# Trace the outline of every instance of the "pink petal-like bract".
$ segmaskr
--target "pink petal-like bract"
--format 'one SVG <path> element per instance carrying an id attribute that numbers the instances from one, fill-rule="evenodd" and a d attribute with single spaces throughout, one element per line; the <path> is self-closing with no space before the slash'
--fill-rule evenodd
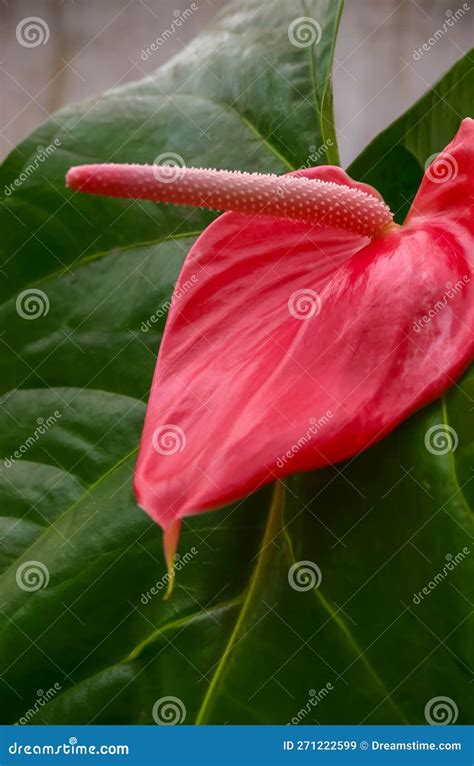
<path id="1" fill-rule="evenodd" d="M 181 517 L 227 504 L 282 476 L 333 464 L 353 456 L 383 438 L 405 418 L 446 391 L 472 360 L 474 319 L 474 120 L 464 120 L 456 137 L 427 170 L 403 227 L 395 227 L 375 191 L 350 179 L 341 169 L 326 166 L 296 172 L 296 177 L 330 182 L 331 195 L 313 204 L 311 216 L 305 207 L 307 179 L 301 192 L 304 215 L 295 214 L 291 191 L 265 197 L 266 189 L 255 195 L 254 208 L 236 205 L 240 194 L 224 190 L 232 199 L 212 197 L 208 206 L 245 211 L 225 213 L 209 226 L 192 247 L 176 285 L 152 385 L 135 476 L 136 501 L 164 528 L 168 558 L 175 549 Z M 69 184 L 84 191 L 176 201 L 185 204 L 197 195 L 194 187 L 186 198 L 176 189 L 177 200 L 150 192 L 154 181 L 134 167 L 132 184 L 123 169 L 100 175 L 88 166 L 70 171 Z M 358 190 L 352 202 L 346 195 L 339 201 L 333 185 Z M 269 177 L 276 188 L 285 178 Z M 210 187 L 205 194 L 221 193 Z M 163 184 L 172 192 L 173 182 Z"/>

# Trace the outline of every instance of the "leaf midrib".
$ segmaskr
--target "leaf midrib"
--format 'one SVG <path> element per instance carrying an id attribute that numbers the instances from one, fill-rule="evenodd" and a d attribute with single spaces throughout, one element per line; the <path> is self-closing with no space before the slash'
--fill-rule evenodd
<path id="1" fill-rule="evenodd" d="M 276 484 L 266 526 L 258 554 L 255 568 L 250 578 L 246 595 L 232 632 L 196 716 L 195 725 L 203 724 L 208 709 L 211 703 L 214 692 L 217 688 L 233 650 L 239 641 L 238 636 L 241 628 L 252 605 L 254 595 L 262 575 L 265 569 L 265 565 L 271 554 L 270 547 L 280 525 L 284 498 L 284 486 L 280 482 Z"/>
<path id="2" fill-rule="evenodd" d="M 206 723 L 205 719 L 221 680 L 224 674 L 233 651 L 241 639 L 239 634 L 253 603 L 255 593 L 263 576 L 266 564 L 271 554 L 271 546 L 275 538 L 282 530 L 287 542 L 290 563 L 296 563 L 293 547 L 283 522 L 285 489 L 279 481 L 275 486 L 274 495 L 267 522 L 257 558 L 257 563 L 249 581 L 247 592 L 232 632 L 198 711 L 195 722 L 197 726 Z M 348 627 L 339 615 L 335 614 L 328 603 L 317 590 L 313 589 L 314 596 L 323 607 L 335 624 L 347 639 L 370 675 L 375 681 L 380 689 L 386 696 L 402 722 L 407 722 L 403 712 L 391 698 L 382 680 L 374 668 L 367 659 Z"/>

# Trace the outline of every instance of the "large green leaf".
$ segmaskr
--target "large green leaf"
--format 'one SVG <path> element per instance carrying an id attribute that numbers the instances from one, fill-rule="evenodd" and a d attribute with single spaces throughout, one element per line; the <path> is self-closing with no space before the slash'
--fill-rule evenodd
<path id="1" fill-rule="evenodd" d="M 238 620 L 267 516 L 269 489 L 213 516 L 204 516 L 186 525 L 181 542 L 182 566 L 172 600 L 162 601 L 164 568 L 160 530 L 134 505 L 131 476 L 153 368 L 171 290 L 187 251 L 212 214 L 149 204 L 82 197 L 64 189 L 64 174 L 71 164 L 106 161 L 149 162 L 169 151 L 179 154 L 186 163 L 282 173 L 300 165 L 337 159 L 331 112 L 330 69 L 341 4 L 330 0 L 311 0 L 300 5 L 286 0 L 264 4 L 254 0 L 231 7 L 216 27 L 153 76 L 81 106 L 64 109 L 17 148 L 1 167 L 1 278 L 2 397 L 0 440 L 5 460 L 1 471 L 0 628 L 2 721 L 11 722 L 26 716 L 31 722 L 151 722 L 154 699 L 173 693 L 186 700 L 188 720 L 196 719 L 210 679 Z M 312 16 L 322 28 L 321 40 L 314 46 L 298 47 L 289 40 L 289 26 L 302 16 Z M 46 706 L 36 702 L 42 691 L 52 698 Z M 156 596 L 143 596 L 160 580 Z"/>

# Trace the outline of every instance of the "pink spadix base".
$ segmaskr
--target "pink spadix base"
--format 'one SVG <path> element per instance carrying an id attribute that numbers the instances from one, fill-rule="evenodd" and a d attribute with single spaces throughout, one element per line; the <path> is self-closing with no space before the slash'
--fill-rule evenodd
<path id="1" fill-rule="evenodd" d="M 97 164 L 74 167 L 69 170 L 66 179 L 67 185 L 72 189 L 92 194 L 139 199 L 242 213 L 248 215 L 264 215 L 322 225 L 372 237 L 394 221 L 388 205 L 376 196 L 345 185 L 295 176 L 282 176 L 171 166 L 127 164 Z"/>

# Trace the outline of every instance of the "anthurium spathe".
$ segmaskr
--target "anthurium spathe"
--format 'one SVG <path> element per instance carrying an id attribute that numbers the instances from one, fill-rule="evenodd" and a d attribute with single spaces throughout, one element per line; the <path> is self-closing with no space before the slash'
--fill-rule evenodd
<path id="1" fill-rule="evenodd" d="M 456 137 L 427 170 L 403 227 L 392 224 L 392 216 L 376 191 L 349 178 L 340 168 L 327 166 L 298 171 L 290 177 L 254 176 L 184 169 L 162 170 L 148 166 L 92 165 L 71 169 L 67 182 L 72 188 L 91 193 L 141 198 L 231 210 L 211 224 L 192 247 L 177 283 L 152 386 L 135 475 L 137 502 L 164 528 L 169 556 L 175 548 L 181 518 L 231 502 L 277 478 L 341 461 L 371 446 L 419 408 L 441 395 L 465 369 L 473 355 L 474 306 L 472 276 L 474 261 L 474 120 L 464 120 Z"/>

